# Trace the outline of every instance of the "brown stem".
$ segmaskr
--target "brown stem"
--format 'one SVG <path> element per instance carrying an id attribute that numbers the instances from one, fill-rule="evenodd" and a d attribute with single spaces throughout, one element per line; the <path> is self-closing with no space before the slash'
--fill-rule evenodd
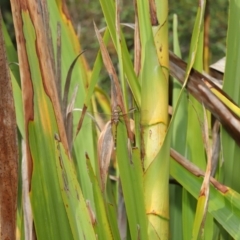
<path id="1" fill-rule="evenodd" d="M 170 156 L 177 162 L 194 175 L 198 177 L 203 177 L 205 176 L 205 172 L 203 171 L 195 165 L 189 161 L 188 160 L 173 149 L 171 149 L 170 152 Z M 228 190 L 228 188 L 224 185 L 220 183 L 215 179 L 212 177 L 210 177 L 210 181 L 216 189 L 217 189 L 223 193 L 226 193 Z"/>

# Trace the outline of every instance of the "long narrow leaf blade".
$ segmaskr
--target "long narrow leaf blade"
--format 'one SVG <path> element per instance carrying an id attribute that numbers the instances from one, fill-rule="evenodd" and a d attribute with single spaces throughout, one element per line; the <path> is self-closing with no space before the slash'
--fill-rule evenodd
<path id="1" fill-rule="evenodd" d="M 143 174 L 140 157 L 140 153 L 138 149 L 133 150 L 133 154 L 128 146 L 127 138 L 127 134 L 125 125 L 120 121 L 117 127 L 117 156 L 119 168 L 120 175 L 126 207 L 130 230 L 132 240 L 133 239 L 148 239 L 147 230 L 147 219 L 145 211 L 144 197 L 143 184 Z"/>

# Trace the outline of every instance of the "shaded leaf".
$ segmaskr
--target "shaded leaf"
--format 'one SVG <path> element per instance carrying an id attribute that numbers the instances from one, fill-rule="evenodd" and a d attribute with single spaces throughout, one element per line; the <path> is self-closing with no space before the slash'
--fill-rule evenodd
<path id="1" fill-rule="evenodd" d="M 72 72 L 76 63 L 79 58 L 85 51 L 82 51 L 82 52 L 78 54 L 71 64 L 68 71 L 66 80 L 64 88 L 64 94 L 62 104 L 62 113 L 64 121 L 65 129 L 67 125 L 67 113 L 68 99 L 69 90 L 71 82 L 72 74 Z"/>

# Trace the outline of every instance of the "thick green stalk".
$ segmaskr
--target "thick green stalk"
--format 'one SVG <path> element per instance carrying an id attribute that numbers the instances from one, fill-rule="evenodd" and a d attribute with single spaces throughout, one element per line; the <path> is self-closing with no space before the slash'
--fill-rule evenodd
<path id="1" fill-rule="evenodd" d="M 142 89 L 141 100 L 141 115 L 142 137 L 143 157 L 145 173 L 144 183 L 145 191 L 145 197 L 146 210 L 149 222 L 148 229 L 149 239 L 169 239 L 169 201 L 168 197 L 169 193 L 168 185 L 169 171 L 169 140 L 164 145 L 164 149 L 161 149 L 166 133 L 168 126 L 168 72 L 164 69 L 168 67 L 168 18 L 167 20 L 168 6 L 167 1 L 157 1 L 156 4 L 152 1 L 141 1 L 137 1 L 139 24 L 139 28 L 141 44 L 141 61 L 140 80 Z M 151 11 L 151 17 L 149 14 Z"/>

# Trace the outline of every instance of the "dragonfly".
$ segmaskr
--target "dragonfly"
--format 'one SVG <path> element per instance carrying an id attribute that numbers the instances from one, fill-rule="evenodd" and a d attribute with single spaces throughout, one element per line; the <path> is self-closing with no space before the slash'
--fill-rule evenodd
<path id="1" fill-rule="evenodd" d="M 140 114 L 140 113 L 136 108 L 132 108 L 125 114 L 121 113 L 121 111 L 117 109 L 114 110 L 112 114 L 108 113 L 96 112 L 86 111 L 85 114 L 85 120 L 88 118 L 92 121 L 86 121 L 88 123 L 84 123 L 83 121 L 81 128 L 86 128 L 88 124 L 94 123 L 94 126 L 95 124 L 97 130 L 101 133 L 102 132 L 104 127 L 109 120 L 111 124 L 112 125 L 117 125 L 119 121 L 123 121 L 119 118 L 126 118 L 130 126 L 130 131 L 133 132 L 134 132 L 134 122 L 133 117 Z M 81 108 L 74 108 L 73 111 L 81 112 L 85 111 Z M 116 138 L 116 136 L 113 137 Z"/>
<path id="2" fill-rule="evenodd" d="M 97 157 L 99 165 L 101 180 L 101 188 L 104 189 L 109 166 L 112 159 L 115 159 L 115 152 L 116 154 L 118 144 L 117 141 L 118 134 L 120 134 L 118 127 L 119 122 L 125 124 L 125 121 L 123 121 L 124 115 L 122 112 L 117 109 L 115 109 L 112 114 L 106 114 L 97 112 L 93 112 L 85 111 L 85 116 L 84 120 L 88 123 L 85 124 L 83 121 L 80 132 L 83 131 L 83 137 L 87 133 L 91 132 L 89 124 L 94 124 L 100 133 L 98 138 L 97 149 Z M 138 118 L 139 111 L 132 109 L 126 113 L 125 116 L 128 120 L 127 120 L 133 134 L 135 126 L 133 119 L 132 119 L 134 114 Z M 135 145 L 135 138 L 133 143 L 128 136 L 125 143 L 127 144 L 129 157 L 129 161 L 132 162 L 132 146 Z M 84 110 L 79 108 L 75 108 L 74 111 L 82 112 Z M 105 122 L 101 125 L 100 123 L 101 121 Z"/>
<path id="3" fill-rule="evenodd" d="M 95 111 L 86 111 L 84 120 L 87 122 L 83 122 L 81 129 L 82 128 L 86 129 L 86 128 L 90 129 L 90 125 L 93 123 L 100 134 L 103 131 L 104 127 L 109 120 L 112 127 L 112 125 L 117 125 L 119 121 L 124 122 L 123 119 L 124 116 L 127 116 L 127 121 L 129 122 L 130 128 L 131 131 L 134 135 L 138 133 L 139 131 L 135 131 L 136 127 L 139 130 L 140 128 L 140 115 L 147 111 L 145 111 L 142 113 L 136 108 L 132 108 L 128 110 L 126 114 L 124 114 L 119 110 L 118 109 L 114 110 L 112 114 L 110 113 L 106 113 Z M 83 112 L 83 108 L 74 108 L 73 111 L 78 112 Z M 171 106 L 169 106 L 168 109 L 169 116 L 171 116 L 173 111 Z M 116 147 L 116 137 L 117 133 L 116 130 L 113 134 L 115 143 L 114 147 Z M 133 139 L 133 146 L 137 145 L 136 144 L 135 139 Z"/>
<path id="4" fill-rule="evenodd" d="M 67 107 L 65 111 L 66 111 L 66 117 L 65 117 L 67 121 L 65 124 L 67 130 L 68 129 L 73 128 L 69 125 L 71 125 L 72 117 L 68 117 L 74 113 L 72 112 L 79 112 L 81 113 L 79 122 L 78 123 L 75 138 L 73 137 L 71 132 L 70 131 L 70 136 L 68 138 L 68 142 L 69 140 L 71 147 L 73 142 L 80 130 L 87 129 L 91 132 L 90 127 L 93 123 L 100 134 L 103 129 L 105 124 L 109 121 L 111 122 L 111 126 L 116 125 L 120 121 L 124 121 L 128 134 L 128 136 L 133 143 L 135 143 L 134 134 L 133 134 L 135 126 L 134 122 L 133 120 L 133 116 L 141 116 L 138 114 L 140 114 L 139 110 L 135 108 L 133 108 L 128 111 L 124 113 L 123 114 L 120 108 L 121 107 L 115 107 L 112 111 L 112 113 L 104 113 L 97 111 L 88 111 L 86 105 L 84 104 L 82 108 L 74 107 L 75 100 L 78 90 L 78 86 L 76 86 L 72 95 L 70 102 Z M 114 131 L 113 136 L 115 140 L 116 138 L 116 131 Z M 141 119 L 138 117 L 134 117 L 134 118 Z M 115 142 L 115 148 L 116 146 L 116 140 Z M 84 130 L 85 134 L 87 133 Z"/>

